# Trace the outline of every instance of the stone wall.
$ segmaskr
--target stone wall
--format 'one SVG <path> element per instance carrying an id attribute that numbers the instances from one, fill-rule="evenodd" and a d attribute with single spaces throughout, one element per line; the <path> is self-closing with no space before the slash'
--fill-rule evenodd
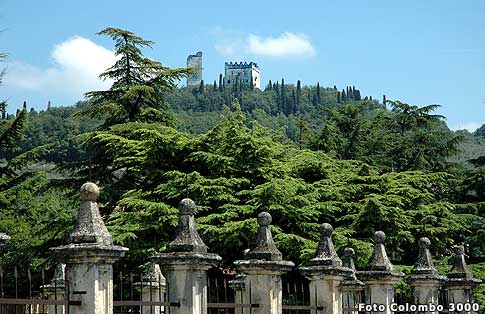
<path id="1" fill-rule="evenodd" d="M 193 55 L 189 55 L 187 58 L 187 68 L 192 68 L 193 73 L 187 76 L 187 86 L 199 86 L 202 80 L 202 52 L 200 51 Z"/>

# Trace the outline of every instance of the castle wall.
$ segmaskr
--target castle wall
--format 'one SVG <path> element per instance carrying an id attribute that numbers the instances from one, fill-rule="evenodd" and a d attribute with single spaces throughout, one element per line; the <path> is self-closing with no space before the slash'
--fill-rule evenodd
<path id="1" fill-rule="evenodd" d="M 260 72 L 259 68 L 256 64 L 252 62 L 248 63 L 239 63 L 225 63 L 225 74 L 224 81 L 226 86 L 232 86 L 237 82 L 235 81 L 241 80 L 243 84 L 248 85 L 251 83 L 251 79 L 252 77 L 254 87 L 260 89 Z"/>
<path id="2" fill-rule="evenodd" d="M 187 76 L 187 86 L 199 86 L 202 80 L 202 52 L 200 51 L 193 55 L 189 55 L 187 59 L 187 67 L 193 69 L 193 73 Z"/>

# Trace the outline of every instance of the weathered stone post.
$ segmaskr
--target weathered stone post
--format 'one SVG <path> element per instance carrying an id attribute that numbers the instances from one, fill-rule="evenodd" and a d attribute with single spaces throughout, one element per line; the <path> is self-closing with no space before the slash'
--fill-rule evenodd
<path id="1" fill-rule="evenodd" d="M 367 266 L 368 270 L 356 272 L 360 278 L 366 283 L 366 304 L 381 307 L 378 310 L 372 309 L 371 313 L 392 313 L 391 306 L 394 300 L 394 284 L 405 275 L 401 272 L 395 271 L 394 267 L 387 256 L 384 244 L 386 237 L 385 233 L 381 231 L 376 231 L 373 236 L 374 244 L 374 248 L 372 256 Z"/>
<path id="2" fill-rule="evenodd" d="M 323 313 L 328 314 L 342 314 L 342 290 L 341 283 L 345 277 L 352 273 L 351 269 L 342 266 L 342 261 L 338 256 L 332 243 L 331 235 L 333 232 L 333 227 L 327 223 L 323 223 L 320 227 L 321 237 L 315 255 L 308 263 L 306 267 L 301 268 L 302 272 L 310 281 L 310 305 L 323 306 Z"/>
<path id="3" fill-rule="evenodd" d="M 143 301 L 158 302 L 164 302 L 164 294 L 166 290 L 166 279 L 163 275 L 158 264 L 152 262 L 149 270 L 143 277 L 143 282 L 136 282 L 134 285 L 140 289 L 141 295 Z M 143 306 L 141 313 L 144 314 L 161 314 L 164 310 L 163 306 L 154 306 Z"/>
<path id="4" fill-rule="evenodd" d="M 440 285 L 443 283 L 446 278 L 444 276 L 440 276 L 434 267 L 429 249 L 431 245 L 431 243 L 429 239 L 425 237 L 419 239 L 418 243 L 419 247 L 419 251 L 417 261 L 410 275 L 407 279 L 412 289 L 413 305 L 438 305 L 438 298 Z M 438 311 L 420 311 L 418 309 L 417 313 L 438 313 Z"/>
<path id="5" fill-rule="evenodd" d="M 342 283 L 343 305 L 344 312 L 347 313 L 358 314 L 358 304 L 362 302 L 362 293 L 365 287 L 364 283 L 356 278 L 356 270 L 353 258 L 355 255 L 355 251 L 351 248 L 345 248 L 344 253 L 342 258 L 343 262 L 343 266 L 348 268 L 352 270 L 352 272 L 344 277 L 344 281 Z"/>
<path id="6" fill-rule="evenodd" d="M 179 204 L 179 219 L 176 236 L 174 240 L 167 245 L 167 253 L 162 253 L 153 257 L 154 261 L 160 264 L 167 276 L 169 302 L 179 302 L 181 307 L 172 307 L 169 313 L 178 314 L 207 314 L 207 270 L 217 264 L 222 258 L 215 254 L 207 253 L 207 248 L 197 231 L 194 218 L 194 214 L 196 206 L 191 199 L 185 198 Z"/>
<path id="7" fill-rule="evenodd" d="M 452 247 L 455 254 L 453 266 L 451 271 L 447 275 L 448 279 L 446 283 L 448 291 L 448 304 L 452 303 L 456 306 L 460 303 L 463 305 L 473 303 L 473 290 L 477 285 L 481 283 L 481 280 L 474 278 L 473 275 L 468 268 L 465 261 L 464 252 L 464 245 L 456 245 Z M 471 313 L 474 311 L 457 308 L 455 307 L 454 312 L 465 313 Z"/>
<path id="8" fill-rule="evenodd" d="M 88 182 L 82 185 L 80 192 L 81 203 L 76 228 L 70 236 L 67 245 L 52 248 L 53 252 L 60 261 L 66 264 L 66 292 L 69 300 L 80 301 L 81 305 L 70 306 L 69 314 L 113 314 L 113 273 L 112 264 L 124 255 L 128 249 L 120 246 L 113 245 L 113 241 L 100 215 L 96 200 L 99 195 L 99 187 L 93 183 Z"/>
<path id="9" fill-rule="evenodd" d="M 50 282 L 50 283 L 44 286 L 43 289 L 44 292 L 48 298 L 48 300 L 63 300 L 65 293 L 65 264 L 59 264 L 56 268 L 54 276 Z M 47 305 L 47 313 L 52 314 L 56 313 L 56 305 Z M 58 305 L 57 308 L 57 314 L 63 314 L 66 312 L 64 306 Z"/>
<path id="10" fill-rule="evenodd" d="M 237 275 L 235 279 L 229 282 L 230 287 L 234 290 L 235 294 L 235 303 L 238 304 L 248 304 L 249 300 L 245 282 L 246 282 L 246 275 L 241 273 Z M 236 313 L 248 314 L 250 312 L 248 308 L 242 308 L 244 309 L 240 309 L 236 310 Z"/>
<path id="11" fill-rule="evenodd" d="M 245 287 L 250 301 L 254 304 L 259 304 L 259 313 L 266 314 L 282 314 L 282 280 L 281 275 L 290 270 L 295 264 L 291 262 L 282 260 L 282 255 L 275 245 L 271 233 L 270 226 L 272 219 L 271 215 L 266 212 L 261 212 L 258 216 L 259 229 L 255 247 L 247 253 L 244 260 L 238 260 L 234 262 L 237 268 L 246 275 Z"/>

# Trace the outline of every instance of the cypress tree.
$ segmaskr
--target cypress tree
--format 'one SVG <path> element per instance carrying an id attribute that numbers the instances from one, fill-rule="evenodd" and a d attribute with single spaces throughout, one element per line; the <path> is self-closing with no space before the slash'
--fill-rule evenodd
<path id="1" fill-rule="evenodd" d="M 317 102 L 320 103 L 321 103 L 321 99 L 320 86 L 318 81 L 317 83 L 317 87 L 316 94 Z"/>
<path id="2" fill-rule="evenodd" d="M 334 86 L 334 90 L 337 90 L 337 88 L 335 84 Z"/>
<path id="3" fill-rule="evenodd" d="M 284 112 L 286 111 L 286 103 L 285 86 L 284 79 L 282 79 L 281 88 L 280 98 L 281 97 L 280 103 L 281 111 Z"/>
<path id="4" fill-rule="evenodd" d="M 345 90 L 343 88 L 341 95 L 341 99 L 342 103 L 345 103 L 347 100 L 347 98 Z"/>
<path id="5" fill-rule="evenodd" d="M 300 105 L 301 93 L 301 81 L 299 80 L 297 81 L 296 94 L 296 105 L 298 106 Z"/>
<path id="6" fill-rule="evenodd" d="M 338 90 L 337 95 L 337 103 L 341 103 L 341 94 Z"/>
<path id="7" fill-rule="evenodd" d="M 223 90 L 223 78 L 221 73 L 219 76 L 219 91 L 222 92 Z"/>
<path id="8" fill-rule="evenodd" d="M 297 97 L 295 91 L 296 90 L 292 90 L 292 96 L 291 109 L 289 110 L 289 114 L 294 113 L 296 112 L 297 108 Z"/>
<path id="9" fill-rule="evenodd" d="M 384 93 L 383 98 L 383 105 L 386 105 L 387 99 L 386 100 L 386 96 Z"/>
<path id="10" fill-rule="evenodd" d="M 270 79 L 267 87 L 267 90 L 272 90 L 273 85 L 272 84 L 271 80 Z"/>
<path id="11" fill-rule="evenodd" d="M 253 91 L 254 89 L 254 80 L 252 75 L 251 77 L 250 86 L 250 90 Z"/>
<path id="12" fill-rule="evenodd" d="M 199 87 L 199 92 L 200 94 L 204 94 L 205 90 L 204 85 L 204 80 L 201 80 Z"/>
<path id="13" fill-rule="evenodd" d="M 217 91 L 217 85 L 216 80 L 214 80 L 213 85 L 213 90 L 214 92 Z"/>
<path id="14" fill-rule="evenodd" d="M 354 99 L 355 100 L 359 101 L 360 99 L 361 101 L 361 95 L 359 90 L 357 89 L 355 89 L 353 93 Z"/>

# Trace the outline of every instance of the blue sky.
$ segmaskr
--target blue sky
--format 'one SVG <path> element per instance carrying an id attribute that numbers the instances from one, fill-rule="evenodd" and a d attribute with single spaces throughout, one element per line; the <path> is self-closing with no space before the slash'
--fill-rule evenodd
<path id="1" fill-rule="evenodd" d="M 462 1 L 434 0 L 380 1 L 274 1 L 129 1 L 99 0 L 68 1 L 0 0 L 0 51 L 9 52 L 7 75 L 0 96 L 9 100 L 10 111 L 15 111 L 25 99 L 31 107 L 45 109 L 48 99 L 55 105 L 69 105 L 82 98 L 83 92 L 106 87 L 110 83 L 96 81 L 96 75 L 113 61 L 111 40 L 94 35 L 98 31 L 108 26 L 124 28 L 156 43 L 152 49 L 144 51 L 146 55 L 172 67 L 181 67 L 185 65 L 187 55 L 199 50 L 203 51 L 204 80 L 210 84 L 224 70 L 224 61 L 255 61 L 261 66 L 263 87 L 267 81 L 284 78 L 286 82 L 294 82 L 299 79 L 305 84 L 336 85 L 340 90 L 347 85 L 355 85 L 364 94 L 380 99 L 382 95 L 416 105 L 439 104 L 443 106 L 440 113 L 446 116 L 449 127 L 474 129 L 485 122 L 485 1 L 478 0 Z"/>

